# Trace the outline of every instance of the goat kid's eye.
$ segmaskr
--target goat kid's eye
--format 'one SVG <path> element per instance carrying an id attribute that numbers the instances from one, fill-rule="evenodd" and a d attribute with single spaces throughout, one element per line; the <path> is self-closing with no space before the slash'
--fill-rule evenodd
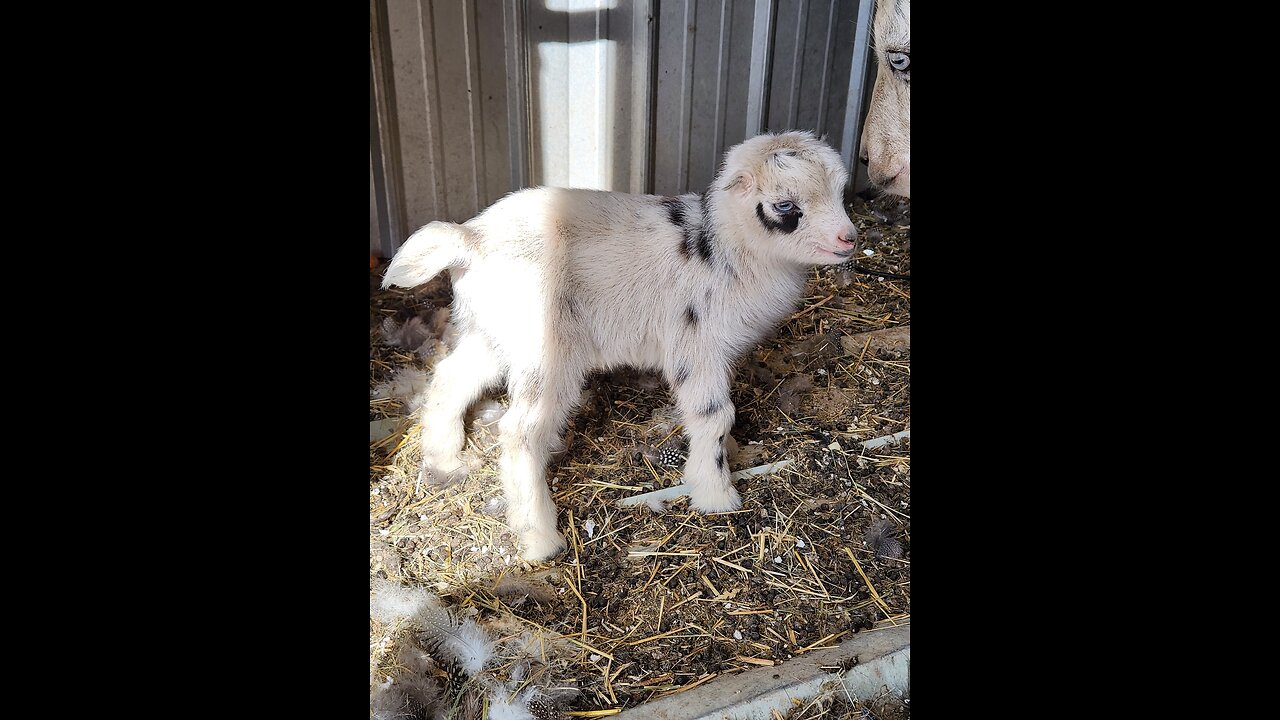
<path id="1" fill-rule="evenodd" d="M 897 71 L 904 72 L 908 70 L 910 66 L 910 58 L 909 54 L 898 52 L 889 52 L 887 55 L 890 65 Z"/>
<path id="2" fill-rule="evenodd" d="M 776 212 L 782 215 L 789 214 L 795 210 L 795 205 L 789 201 L 785 201 L 780 203 L 776 203 L 772 206 Z"/>

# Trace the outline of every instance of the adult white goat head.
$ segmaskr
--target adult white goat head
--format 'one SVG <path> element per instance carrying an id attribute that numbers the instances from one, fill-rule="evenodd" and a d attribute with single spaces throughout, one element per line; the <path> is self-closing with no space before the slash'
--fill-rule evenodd
<path id="1" fill-rule="evenodd" d="M 873 26 L 874 47 L 878 63 L 878 71 L 862 139 L 860 159 L 867 164 L 870 181 L 889 193 L 910 198 L 910 0 L 878 0 Z"/>

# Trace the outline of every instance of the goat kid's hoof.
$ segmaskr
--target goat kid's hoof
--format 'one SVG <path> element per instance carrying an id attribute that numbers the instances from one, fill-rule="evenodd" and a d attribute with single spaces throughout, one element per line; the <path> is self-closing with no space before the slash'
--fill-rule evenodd
<path id="1" fill-rule="evenodd" d="M 424 459 L 419 475 L 419 480 L 432 485 L 444 486 L 459 482 L 466 478 L 469 470 L 469 466 L 458 457 L 444 460 Z"/>
<path id="2" fill-rule="evenodd" d="M 731 484 L 721 488 L 702 489 L 690 492 L 690 505 L 695 509 L 705 514 L 734 511 L 741 508 L 742 502 L 739 493 Z"/>
<path id="3" fill-rule="evenodd" d="M 550 533 L 532 533 L 519 535 L 522 549 L 521 557 L 531 563 L 535 563 L 551 559 L 567 548 L 567 543 L 562 534 L 554 530 Z"/>

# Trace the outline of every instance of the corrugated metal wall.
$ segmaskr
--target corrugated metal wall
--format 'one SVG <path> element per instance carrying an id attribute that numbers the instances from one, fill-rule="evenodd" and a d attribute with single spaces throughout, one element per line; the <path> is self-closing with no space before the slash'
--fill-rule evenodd
<path id="1" fill-rule="evenodd" d="M 853 167 L 868 83 L 869 0 L 371 0 L 370 73 L 371 252 L 388 258 L 413 230 L 435 219 L 465 221 L 509 191 L 537 184 L 670 194 L 706 188 L 727 148 L 765 130 L 812 129 L 829 140 Z"/>

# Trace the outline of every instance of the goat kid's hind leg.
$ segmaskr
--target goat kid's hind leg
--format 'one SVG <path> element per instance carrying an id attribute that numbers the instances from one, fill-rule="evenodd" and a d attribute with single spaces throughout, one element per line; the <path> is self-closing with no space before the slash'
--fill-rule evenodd
<path id="1" fill-rule="evenodd" d="M 502 449 L 501 473 L 507 504 L 507 522 L 520 540 L 523 558 L 531 562 L 549 559 L 565 549 L 566 541 L 557 529 L 557 510 L 547 485 L 546 470 L 551 453 L 560 446 L 561 435 L 567 418 L 579 399 L 584 374 L 573 369 L 549 364 L 542 368 L 511 372 L 510 385 L 511 406 L 500 422 Z"/>
<path id="2" fill-rule="evenodd" d="M 438 483 L 455 482 L 465 477 L 467 468 L 460 455 L 465 442 L 464 417 L 467 409 L 485 390 L 502 378 L 502 366 L 486 340 L 475 332 L 461 337 L 454 350 L 437 364 L 424 405 L 422 428 L 423 469 Z"/>
<path id="3" fill-rule="evenodd" d="M 729 394 L 728 374 L 719 372 L 694 373 L 691 377 L 684 378 L 687 373 L 676 371 L 674 388 L 689 440 L 689 450 L 685 465 L 683 482 L 689 486 L 691 506 L 704 513 L 724 512 L 740 509 L 742 499 L 731 481 L 724 443 L 733 425 L 735 413 Z"/>

